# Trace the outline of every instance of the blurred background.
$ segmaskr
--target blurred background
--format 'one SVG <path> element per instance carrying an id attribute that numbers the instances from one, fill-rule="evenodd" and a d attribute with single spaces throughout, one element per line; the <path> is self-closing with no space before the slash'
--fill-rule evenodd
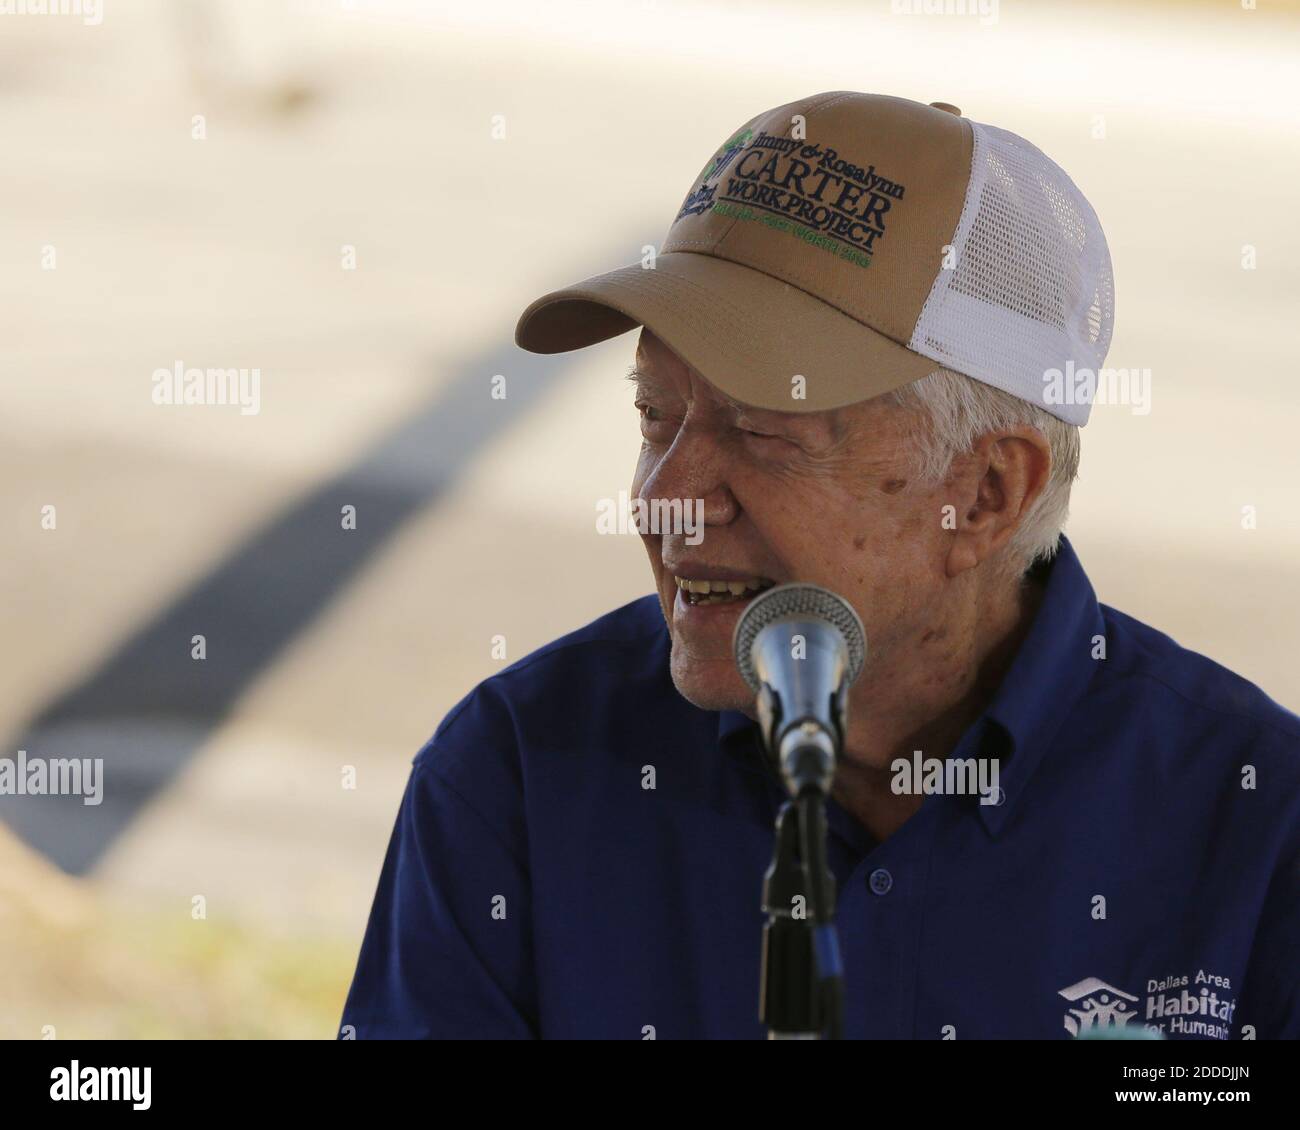
<path id="1" fill-rule="evenodd" d="M 659 241 L 704 159 L 754 113 L 819 90 L 858 89 L 944 102 L 1030 138 L 1063 165 L 1093 202 L 1107 232 L 1117 275 L 1117 325 L 1109 365 L 1151 370 L 1150 412 L 1099 404 L 1088 427 L 1069 531 L 1101 597 L 1242 673 L 1293 710 L 1300 704 L 1300 525 L 1293 333 L 1300 269 L 1294 186 L 1300 182 L 1300 14 L 1282 2 L 1000 3 L 989 16 L 908 14 L 922 2 L 675 3 L 103 0 L 79 15 L 0 14 L 0 123 L 5 185 L 0 220 L 0 757 L 103 757 L 108 778 L 101 806 L 66 797 L 0 797 L 0 1037 L 333 1036 L 411 757 L 470 686 L 539 645 L 650 589 L 638 540 L 595 534 L 596 501 L 627 488 L 639 439 L 625 373 L 636 335 L 557 359 L 521 354 L 511 343 L 517 314 L 542 292 L 628 262 Z M 152 373 L 176 366 L 260 369 L 260 410 L 154 404 Z"/>

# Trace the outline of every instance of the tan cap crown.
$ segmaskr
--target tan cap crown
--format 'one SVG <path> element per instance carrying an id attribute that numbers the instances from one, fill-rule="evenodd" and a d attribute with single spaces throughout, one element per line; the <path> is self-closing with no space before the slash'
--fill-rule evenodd
<path id="1" fill-rule="evenodd" d="M 811 411 L 869 399 L 921 377 L 943 364 L 1021 395 L 1041 398 L 1040 362 L 1062 359 L 1088 335 L 1081 352 L 1104 354 L 1109 337 L 1109 258 L 1094 215 L 1066 175 L 1021 138 L 963 119 L 956 107 L 855 92 L 828 92 L 769 110 L 734 131 L 705 163 L 684 198 L 651 269 L 638 263 L 544 296 L 523 312 L 515 335 L 520 346 L 544 354 L 580 348 L 644 323 L 709 381 L 740 401 L 776 410 Z M 1011 335 L 1012 367 L 1007 376 L 973 324 L 989 306 L 988 325 Z M 1038 197 L 998 181 L 999 168 L 1022 159 L 1037 161 Z M 1077 229 L 1088 231 L 1090 259 L 1081 253 Z M 1006 260 L 998 260 L 997 241 L 1006 244 Z M 957 265 L 969 251 L 970 267 Z"/>

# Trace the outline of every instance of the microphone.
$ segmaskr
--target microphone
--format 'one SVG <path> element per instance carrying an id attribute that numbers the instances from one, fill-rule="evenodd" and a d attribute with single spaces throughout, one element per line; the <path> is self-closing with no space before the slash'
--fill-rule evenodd
<path id="1" fill-rule="evenodd" d="M 861 671 L 867 653 L 863 623 L 847 601 L 820 586 L 796 583 L 774 587 L 754 598 L 740 616 L 733 638 L 733 652 L 740 673 L 755 694 L 764 741 L 792 798 L 778 811 L 774 857 L 763 884 L 763 910 L 768 916 L 763 932 L 759 1014 L 773 1039 L 842 1037 L 844 1009 L 843 966 L 834 924 L 835 882 L 827 861 L 826 804 L 845 730 L 848 690 Z M 811 916 L 793 912 L 801 896 L 806 897 Z"/>
<path id="2" fill-rule="evenodd" d="M 739 671 L 755 695 L 764 739 L 791 796 L 797 799 L 808 792 L 828 796 L 845 729 L 848 690 L 860 673 L 866 657 L 866 636 L 861 620 L 849 603 L 831 591 L 812 584 L 792 583 L 773 587 L 753 599 L 740 617 L 733 636 L 733 650 Z"/>

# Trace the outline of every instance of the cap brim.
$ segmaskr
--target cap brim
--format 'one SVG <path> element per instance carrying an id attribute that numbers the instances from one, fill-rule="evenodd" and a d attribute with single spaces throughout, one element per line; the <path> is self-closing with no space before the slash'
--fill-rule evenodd
<path id="1" fill-rule="evenodd" d="M 710 255 L 686 252 L 659 254 L 652 270 L 635 263 L 543 296 L 526 308 L 515 330 L 516 344 L 532 352 L 550 354 L 583 348 L 644 325 L 709 382 L 737 401 L 770 410 L 803 412 L 825 410 L 873 398 L 925 376 L 939 365 L 788 283 L 751 268 Z"/>

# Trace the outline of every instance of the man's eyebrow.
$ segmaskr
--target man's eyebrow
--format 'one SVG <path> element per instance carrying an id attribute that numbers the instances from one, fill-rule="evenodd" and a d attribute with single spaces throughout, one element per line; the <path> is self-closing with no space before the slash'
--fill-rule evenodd
<path id="1" fill-rule="evenodd" d="M 642 370 L 634 364 L 628 368 L 625 378 L 637 385 L 639 389 L 644 389 L 650 391 L 661 391 L 664 386 L 662 381 L 653 375 Z"/>
<path id="2" fill-rule="evenodd" d="M 830 432 L 832 441 L 838 444 L 843 440 L 849 430 L 843 413 L 834 411 L 828 412 L 805 413 L 791 412 L 755 407 L 731 401 L 739 419 L 757 423 L 768 423 L 800 431 L 824 420 Z"/>
<path id="3" fill-rule="evenodd" d="M 766 418 L 782 418 L 795 417 L 794 423 L 798 423 L 801 416 L 806 422 L 807 418 L 804 413 L 791 413 L 770 409 L 764 409 L 742 403 L 719 391 L 718 396 L 741 419 L 758 414 Z M 624 377 L 637 385 L 638 389 L 652 393 L 663 392 L 666 387 L 663 380 L 631 364 Z M 848 431 L 848 426 L 843 413 L 831 411 L 828 415 L 830 429 L 834 442 L 841 443 Z"/>

